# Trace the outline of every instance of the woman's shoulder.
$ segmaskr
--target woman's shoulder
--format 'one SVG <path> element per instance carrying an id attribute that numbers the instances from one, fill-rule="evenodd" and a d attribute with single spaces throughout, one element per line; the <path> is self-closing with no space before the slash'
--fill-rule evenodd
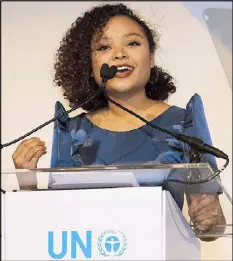
<path id="1" fill-rule="evenodd" d="M 55 118 L 56 116 L 55 124 L 55 128 L 59 128 L 58 129 L 71 131 L 73 129 L 77 129 L 81 127 L 85 122 L 87 118 L 87 114 L 86 112 L 82 112 L 79 114 L 75 116 L 70 117 L 61 102 L 57 101 L 55 104 Z"/>
<path id="2" fill-rule="evenodd" d="M 184 114 L 184 125 L 188 127 L 192 126 L 193 127 L 196 129 L 203 129 L 205 126 L 207 129 L 207 122 L 206 118 L 205 113 L 203 102 L 201 97 L 199 94 L 195 93 L 189 100 L 186 104 L 185 108 L 177 107 L 179 106 L 174 106 L 176 109 L 176 111 L 182 113 L 180 114 Z"/>
<path id="3" fill-rule="evenodd" d="M 184 107 L 181 107 L 177 105 L 173 105 L 168 108 L 170 109 L 172 108 L 176 113 L 185 114 L 185 116 L 189 115 L 192 116 L 199 117 L 203 115 L 204 113 L 204 107 L 202 99 L 200 95 L 196 93 L 188 100 L 188 101 Z"/>
<path id="4" fill-rule="evenodd" d="M 198 136 L 203 137 L 203 135 L 207 137 L 209 136 L 208 126 L 203 103 L 201 96 L 198 94 L 194 94 L 187 102 L 185 106 L 183 107 L 175 105 L 171 105 L 160 117 L 158 117 L 159 122 L 162 126 L 167 127 L 171 126 L 173 129 L 174 125 L 175 127 L 182 126 L 182 130 L 183 129 L 187 131 L 187 135 L 194 136 Z"/>

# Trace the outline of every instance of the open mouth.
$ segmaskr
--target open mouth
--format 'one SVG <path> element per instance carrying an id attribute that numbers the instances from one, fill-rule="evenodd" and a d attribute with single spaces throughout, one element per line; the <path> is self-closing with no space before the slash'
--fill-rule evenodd
<path id="1" fill-rule="evenodd" d="M 117 66 L 117 72 L 116 76 L 121 78 L 126 77 L 127 77 L 132 74 L 132 73 L 134 69 L 133 67 L 129 66 Z"/>
<path id="2" fill-rule="evenodd" d="M 117 68 L 117 72 L 121 72 L 120 73 L 129 71 L 133 71 L 134 68 L 130 66 L 120 66 L 118 67 Z"/>

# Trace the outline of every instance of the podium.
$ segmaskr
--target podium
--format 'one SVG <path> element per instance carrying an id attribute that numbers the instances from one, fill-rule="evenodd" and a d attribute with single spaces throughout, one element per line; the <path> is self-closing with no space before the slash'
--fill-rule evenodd
<path id="1" fill-rule="evenodd" d="M 179 181 L 189 181 L 206 177 L 213 174 L 211 167 L 205 163 L 197 164 L 149 165 L 117 166 L 56 169 L 16 170 L 2 171 L 2 244 L 3 248 L 2 259 L 7 260 L 153 260 L 200 260 L 200 242 L 182 213 L 171 193 L 163 187 L 165 183 Z M 186 185 L 193 194 L 199 186 L 195 185 Z M 223 236 L 232 235 L 228 230 Z"/>

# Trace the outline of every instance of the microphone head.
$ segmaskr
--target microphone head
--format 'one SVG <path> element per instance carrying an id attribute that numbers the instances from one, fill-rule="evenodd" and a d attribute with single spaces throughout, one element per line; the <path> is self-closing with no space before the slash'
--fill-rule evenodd
<path id="1" fill-rule="evenodd" d="M 106 79 L 104 80 L 108 80 L 114 78 L 115 74 L 116 76 L 117 71 L 117 67 L 115 66 L 113 66 L 109 67 L 109 65 L 105 63 L 101 66 L 100 74 L 101 78 Z"/>

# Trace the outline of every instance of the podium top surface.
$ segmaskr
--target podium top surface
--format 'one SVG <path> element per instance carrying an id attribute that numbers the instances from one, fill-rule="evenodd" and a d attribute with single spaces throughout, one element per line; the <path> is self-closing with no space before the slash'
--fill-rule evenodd
<path id="1" fill-rule="evenodd" d="M 3 174 L 12 174 L 30 172 L 30 173 L 35 172 L 63 172 L 63 171 L 67 172 L 78 171 L 76 172 L 87 171 L 109 170 L 134 170 L 161 169 L 205 169 L 209 171 L 210 173 L 214 173 L 209 163 L 178 163 L 176 164 L 142 164 L 112 165 L 103 165 L 75 167 L 61 168 L 48 168 L 26 169 L 5 169 L 0 172 Z"/>
<path id="2" fill-rule="evenodd" d="M 66 189 L 114 187 L 150 186 L 163 186 L 170 183 L 177 183 L 182 184 L 195 193 L 194 189 L 207 188 L 207 191 L 219 192 L 217 188 L 221 183 L 219 178 L 208 163 L 193 163 L 189 164 L 159 164 L 155 165 L 151 164 L 136 165 L 92 166 L 73 168 L 51 168 L 29 169 L 23 169 L 1 170 L 1 189 L 5 191 L 20 190 L 20 189 L 35 190 L 43 188 L 44 189 Z"/>
<path id="3" fill-rule="evenodd" d="M 161 186 L 168 184 L 175 184 L 179 183 L 185 187 L 184 191 L 189 194 L 206 193 L 217 193 L 221 192 L 221 197 L 224 202 L 224 213 L 229 213 L 229 209 L 232 209 L 232 198 L 226 190 L 221 182 L 220 178 L 216 174 L 208 163 L 191 163 L 189 164 L 166 164 L 154 165 L 150 164 L 138 165 L 126 165 L 104 166 L 92 166 L 73 168 L 51 168 L 29 169 L 14 169 L 1 171 L 1 188 L 2 192 L 22 191 L 22 192 L 29 191 L 58 190 L 75 189 L 112 188 L 148 186 L 146 187 Z M 229 226 L 224 235 L 228 234 L 232 234 L 232 225 L 226 225 Z M 231 224 L 232 213 L 227 219 L 227 224 Z M 177 191 L 180 193 L 183 191 Z"/>

